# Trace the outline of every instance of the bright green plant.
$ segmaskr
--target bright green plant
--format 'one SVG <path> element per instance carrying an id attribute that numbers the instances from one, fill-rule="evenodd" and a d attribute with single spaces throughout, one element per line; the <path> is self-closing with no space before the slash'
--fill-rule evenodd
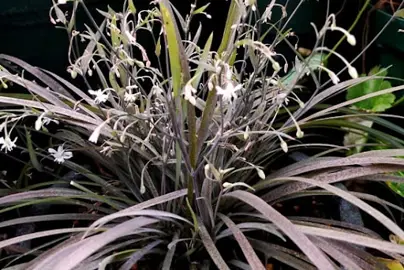
<path id="1" fill-rule="evenodd" d="M 390 82 L 386 80 L 387 73 L 387 69 L 380 70 L 380 67 L 376 67 L 372 68 L 368 75 L 378 77 L 349 88 L 346 97 L 348 101 L 371 93 L 375 93 L 382 90 L 391 88 L 392 87 Z M 389 93 L 370 98 L 368 99 L 354 104 L 352 109 L 374 113 L 383 113 L 395 104 L 395 96 L 393 93 Z M 369 139 L 368 133 L 356 130 L 352 130 L 346 134 L 344 138 L 344 145 L 350 145 L 354 144 L 358 145 L 351 151 L 351 154 L 355 152 L 358 153 L 362 151 Z M 392 182 L 386 182 L 389 187 L 398 194 L 404 197 L 404 187 L 403 183 L 397 182 Z M 366 119 L 362 120 L 353 118 L 348 120 L 358 122 L 362 125 L 371 128 L 375 122 L 370 119 Z M 374 146 L 370 149 L 385 149 L 387 146 Z M 403 176 L 403 172 L 398 172 L 396 175 Z M 367 76 L 364 73 L 361 77 Z"/>
<path id="2" fill-rule="evenodd" d="M 156 1 L 149 10 L 137 11 L 132 0 L 128 0 L 123 12 L 100 12 L 105 18 L 102 24 L 88 26 L 84 32 L 79 32 L 55 3 L 52 9 L 53 21 L 64 25 L 71 35 L 71 55 L 77 54 L 76 40 L 87 43 L 85 52 L 72 61 L 68 70 L 73 78 L 82 77 L 90 87 L 83 90 L 52 73 L 42 71 L 10 56 L 0 55 L 4 59 L 25 69 L 24 77 L 1 69 L 0 77 L 25 87 L 31 93 L 24 95 L 1 94 L 0 103 L 14 106 L 2 111 L 2 150 L 11 151 L 17 147 L 29 152 L 31 168 L 56 175 L 41 163 L 52 160 L 87 177 L 86 181 L 63 183 L 63 179 L 22 187 L 10 187 L 12 194 L 0 198 L 1 214 L 27 206 L 47 203 L 81 205 L 94 214 L 74 213 L 21 217 L 0 222 L 0 227 L 14 226 L 25 223 L 67 220 L 64 228 L 36 232 L 0 241 L 0 249 L 29 240 L 54 235 L 58 244 L 50 247 L 51 242 L 14 258 L 9 265 L 16 264 L 30 253 L 35 255 L 28 263 L 18 265 L 17 269 L 130 269 L 137 264 L 139 268 L 162 269 L 264 269 L 268 260 L 275 260 L 296 269 L 335 269 L 341 265 L 348 269 L 374 269 L 379 265 L 371 252 L 360 249 L 356 245 L 378 250 L 393 257 L 404 254 L 404 247 L 390 242 L 368 229 L 332 220 L 307 217 L 287 217 L 274 207 L 278 203 L 316 194 L 341 197 L 362 209 L 398 237 L 404 238 L 404 230 L 389 217 L 363 200 L 369 200 L 388 207 L 392 205 L 370 194 L 352 193 L 334 187 L 331 183 L 372 177 L 378 181 L 385 181 L 384 175 L 404 169 L 404 160 L 395 157 L 404 150 L 371 151 L 344 158 L 329 155 L 341 147 L 325 143 L 308 144 L 299 141 L 310 135 L 311 127 L 353 127 L 364 130 L 392 147 L 402 148 L 404 141 L 374 129 L 367 129 L 339 119 L 353 117 L 344 108 L 372 97 L 399 91 L 402 87 L 386 89 L 331 106 L 323 106 L 325 100 L 351 86 L 367 81 L 373 77 L 357 78 L 356 70 L 343 58 L 353 79 L 342 83 L 336 74 L 322 63 L 322 53 L 331 51 L 322 47 L 313 48 L 313 54 L 306 59 L 297 56 L 292 71 L 285 77 L 278 76 L 282 68 L 288 70 L 282 55 L 276 54 L 276 45 L 286 38 L 282 32 L 269 44 L 263 43 L 255 25 L 248 24 L 258 14 L 253 1 L 231 1 L 219 49 L 212 48 L 213 34 L 205 41 L 199 40 L 201 28 L 195 33 L 189 32 L 191 20 L 198 16 L 208 16 L 206 7 L 191 6 L 191 11 L 184 19 L 167 0 Z M 275 170 L 283 156 L 293 149 L 323 149 L 325 157 L 316 157 Z M 341 31 L 354 46 L 356 38 L 336 24 L 335 16 L 331 14 L 323 28 L 316 30 L 319 45 L 327 31 Z M 307 103 L 299 98 L 301 78 L 309 74 L 318 85 Z M 51 136 L 48 149 L 40 148 L 31 140 L 30 132 L 39 132 Z M 315 70 L 324 71 L 335 85 L 322 90 Z M 154 41 L 154 48 L 145 48 L 137 37 L 142 33 L 149 33 Z M 79 153 L 96 163 L 100 169 L 84 167 L 74 156 Z M 58 133 L 51 134 L 43 128 L 52 123 L 64 125 Z M 35 119 L 34 127 L 20 132 L 23 119 Z M 71 220 L 97 221 L 77 227 L 69 224 Z M 270 9 L 256 23 L 270 23 Z M 73 1 L 73 15 L 79 4 L 87 11 L 84 1 Z M 27 79 L 26 72 L 36 77 L 37 83 Z M 16 140 L 15 133 L 19 131 L 21 139 Z"/>
<path id="3" fill-rule="evenodd" d="M 381 70 L 377 65 L 376 67 L 372 68 L 367 76 L 376 76 L 379 78 L 371 79 L 356 85 L 349 88 L 346 96 L 347 100 L 351 100 L 355 98 L 363 96 L 367 94 L 374 93 L 382 90 L 391 88 L 392 86 L 390 82 L 384 79 L 387 75 L 387 69 Z M 395 94 L 391 93 L 381 95 L 377 96 L 355 103 L 354 107 L 364 111 L 373 112 L 383 112 L 392 107 L 394 103 L 395 99 Z M 366 75 L 362 73 L 361 77 L 365 77 Z"/>

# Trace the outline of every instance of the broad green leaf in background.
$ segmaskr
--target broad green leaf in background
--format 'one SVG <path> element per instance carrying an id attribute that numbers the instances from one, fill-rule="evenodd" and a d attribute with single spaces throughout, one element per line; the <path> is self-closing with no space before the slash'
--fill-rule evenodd
<path id="1" fill-rule="evenodd" d="M 369 76 L 376 75 L 378 78 L 365 81 L 349 88 L 347 92 L 346 99 L 349 100 L 369 94 L 392 87 L 390 82 L 382 78 L 387 76 L 387 70 L 376 66 L 369 71 Z M 395 100 L 395 95 L 391 93 L 377 96 L 355 103 L 354 106 L 357 109 L 364 110 L 368 112 L 383 112 L 392 107 Z M 356 130 L 348 130 L 349 132 L 344 137 L 344 146 L 353 145 L 358 145 L 349 151 L 348 155 L 361 152 L 364 149 L 363 145 L 368 141 L 368 134 L 364 132 L 360 132 Z M 404 197 L 404 184 L 401 183 L 387 182 L 387 185 L 396 193 Z M 370 127 L 374 124 L 372 121 L 363 120 L 358 123 Z M 357 121 L 357 119 L 350 119 L 350 121 Z M 404 172 L 398 175 L 404 176 Z M 360 77 L 366 76 L 364 73 Z"/>
<path id="2" fill-rule="evenodd" d="M 347 92 L 346 99 L 350 100 L 372 93 L 392 87 L 390 82 L 387 81 L 382 78 L 375 78 L 350 87 Z M 353 105 L 359 109 L 368 111 L 373 112 L 383 112 L 387 109 L 391 108 L 395 100 L 395 95 L 391 93 L 385 94 L 374 97 L 358 102 Z M 387 74 L 387 70 L 381 70 L 380 67 L 376 66 L 369 72 L 369 76 L 375 75 L 379 77 L 385 77 Z M 363 74 L 360 76 L 363 77 L 367 75 Z"/>

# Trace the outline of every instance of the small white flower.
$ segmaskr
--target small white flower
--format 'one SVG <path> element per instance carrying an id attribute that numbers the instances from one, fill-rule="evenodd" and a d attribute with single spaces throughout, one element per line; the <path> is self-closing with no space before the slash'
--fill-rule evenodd
<path id="1" fill-rule="evenodd" d="M 98 89 L 100 90 L 89 90 L 89 94 L 90 94 L 96 97 L 94 99 L 95 104 L 98 104 L 103 103 L 107 101 L 109 96 L 108 90 L 104 90 Z"/>
<path id="2" fill-rule="evenodd" d="M 255 189 L 247 184 L 243 182 L 238 182 L 234 183 L 224 182 L 222 185 L 224 189 L 224 191 L 226 191 L 232 188 L 239 186 L 245 187 L 253 191 L 255 191 Z"/>
<path id="3" fill-rule="evenodd" d="M 81 70 L 76 66 L 72 65 L 74 66 L 70 66 L 67 68 L 67 72 L 71 74 L 72 79 L 75 79 L 79 73 L 82 76 L 83 75 Z M 56 24 L 56 22 L 53 23 Z"/>
<path id="4" fill-rule="evenodd" d="M 8 151 L 12 151 L 15 146 L 16 148 L 16 144 L 15 143 L 17 139 L 17 137 L 12 140 L 10 138 L 7 134 L 4 139 L 4 137 L 0 137 L 0 142 L 1 148 L 0 148 L 2 151 L 4 150 L 6 154 Z"/>
<path id="5" fill-rule="evenodd" d="M 59 121 L 57 120 L 55 120 L 45 116 L 44 118 L 43 116 L 43 125 L 47 125 L 51 123 L 52 122 L 56 124 L 59 124 Z"/>
<path id="6" fill-rule="evenodd" d="M 253 11 L 257 10 L 256 9 L 256 8 L 255 4 L 256 0 L 244 0 L 244 3 L 246 7 L 247 7 L 251 6 Z"/>
<path id="7" fill-rule="evenodd" d="M 185 85 L 184 90 L 184 99 L 189 101 L 191 104 L 195 106 L 196 104 L 196 100 L 194 96 L 192 95 L 197 93 L 197 90 L 192 86 L 190 82 L 189 82 Z"/>
<path id="8" fill-rule="evenodd" d="M 93 143 L 97 143 L 98 141 L 98 140 L 100 133 L 101 129 L 103 126 L 104 125 L 99 125 L 98 127 L 94 129 L 93 133 L 91 135 L 88 140 Z"/>
<path id="9" fill-rule="evenodd" d="M 44 111 L 37 119 L 35 122 L 35 128 L 37 131 L 41 129 L 42 127 L 51 123 L 52 122 L 56 123 L 54 124 L 59 124 L 59 121 L 51 119 L 51 118 L 45 116 L 48 112 L 49 111 Z"/>
<path id="10" fill-rule="evenodd" d="M 304 134 L 304 133 L 299 127 L 296 133 L 296 137 L 300 139 L 301 138 L 303 138 Z"/>
<path id="11" fill-rule="evenodd" d="M 111 157 L 113 150 L 111 146 L 105 146 L 101 149 L 100 153 L 108 157 Z"/>
<path id="12" fill-rule="evenodd" d="M 154 85 L 151 90 L 152 95 L 154 95 L 158 96 L 162 95 L 164 91 L 163 90 L 161 87 Z"/>
<path id="13" fill-rule="evenodd" d="M 351 78 L 355 79 L 358 78 L 358 73 L 356 69 L 357 68 L 352 67 L 354 66 L 349 66 L 348 68 L 348 72 L 351 77 Z"/>
<path id="14" fill-rule="evenodd" d="M 67 0 L 58 0 L 58 4 L 66 4 L 67 2 Z"/>
<path id="15" fill-rule="evenodd" d="M 352 35 L 352 34 L 348 34 L 350 35 L 347 35 L 347 39 L 348 43 L 352 45 L 353 46 L 357 45 L 356 44 L 356 40 L 355 36 Z"/>
<path id="16" fill-rule="evenodd" d="M 224 169 L 224 170 L 220 168 L 218 169 L 220 170 L 218 170 L 221 176 L 223 176 L 228 173 L 232 171 L 233 169 L 234 171 L 234 167 L 230 167 L 232 168 Z"/>
<path id="17" fill-rule="evenodd" d="M 73 157 L 73 155 L 71 151 L 66 151 L 63 147 L 62 145 L 59 145 L 56 151 L 54 148 L 49 148 L 48 151 L 54 158 L 54 161 L 60 164 L 64 162 L 64 161 Z"/>
<path id="18" fill-rule="evenodd" d="M 265 23 L 268 23 L 266 22 L 271 21 L 272 15 L 272 10 L 275 4 L 275 1 L 277 0 L 272 0 L 268 6 L 266 8 L 262 16 L 264 24 Z"/>
<path id="19" fill-rule="evenodd" d="M 287 93 L 283 92 L 281 93 L 279 93 L 276 97 L 276 102 L 278 105 L 282 105 L 285 101 L 286 106 L 287 104 L 288 106 L 289 100 L 287 97 Z"/>
<path id="20" fill-rule="evenodd" d="M 210 165 L 208 164 L 207 163 L 204 167 L 204 172 L 206 177 L 209 177 L 210 173 Z"/>
<path id="21" fill-rule="evenodd" d="M 272 68 L 275 69 L 273 70 L 277 72 L 281 70 L 281 66 L 280 65 L 277 61 L 273 60 L 272 63 Z"/>
<path id="22" fill-rule="evenodd" d="M 232 71 L 229 65 L 227 64 L 224 65 L 225 69 L 225 76 L 227 80 L 227 81 L 231 81 L 233 73 L 232 75 Z"/>
<path id="23" fill-rule="evenodd" d="M 237 97 L 237 96 L 236 92 L 243 88 L 241 84 L 237 84 L 235 87 L 234 84 L 232 82 L 228 82 L 225 87 L 226 88 L 219 87 L 221 86 L 216 86 L 217 94 L 222 96 L 222 100 L 225 102 L 227 102 L 231 103 L 233 99 L 236 99 Z"/>
<path id="24" fill-rule="evenodd" d="M 143 194 L 146 192 L 146 189 L 143 183 L 142 183 L 140 187 L 140 193 Z"/>
<path id="25" fill-rule="evenodd" d="M 281 141 L 280 145 L 282 149 L 286 154 L 288 151 L 288 146 L 286 142 L 281 138 L 280 137 Z"/>
<path id="26" fill-rule="evenodd" d="M 265 180 L 266 177 L 264 171 L 258 168 L 256 168 L 258 175 L 262 180 Z"/>
<path id="27" fill-rule="evenodd" d="M 125 92 L 124 97 L 124 101 L 129 103 L 132 102 L 132 103 L 136 101 L 140 94 L 141 93 L 133 93 L 135 94 Z"/>
<path id="28" fill-rule="evenodd" d="M 327 75 L 329 75 L 331 79 L 334 84 L 338 84 L 340 81 L 339 77 L 333 72 L 331 71 L 327 73 L 329 74 Z"/>
<path id="29" fill-rule="evenodd" d="M 247 126 L 245 131 L 243 135 L 245 141 L 246 140 L 247 140 L 249 136 L 249 126 Z"/>
<path id="30" fill-rule="evenodd" d="M 340 81 L 339 77 L 332 71 L 331 70 L 327 68 L 322 65 L 318 65 L 318 67 L 327 72 L 327 73 L 334 84 L 338 84 Z"/>
<path id="31" fill-rule="evenodd" d="M 346 30 L 341 27 L 336 26 L 335 21 L 332 25 L 331 23 L 331 28 L 330 26 L 331 31 L 339 31 L 343 33 L 347 38 L 347 41 L 350 45 L 355 46 L 356 44 L 356 40 L 355 36 L 351 34 Z"/>

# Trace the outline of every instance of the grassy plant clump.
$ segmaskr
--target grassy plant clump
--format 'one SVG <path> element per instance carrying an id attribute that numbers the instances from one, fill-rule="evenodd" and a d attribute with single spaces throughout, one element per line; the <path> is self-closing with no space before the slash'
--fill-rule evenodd
<path id="1" fill-rule="evenodd" d="M 71 1 L 70 17 L 65 16 L 63 1 L 54 5 L 50 13 L 53 22 L 67 29 L 70 39 L 68 71 L 73 79 L 82 79 L 86 87 L 79 88 L 69 81 L 10 56 L 0 55 L 0 59 L 12 65 L 0 68 L 0 80 L 26 88 L 27 94 L 0 93 L 0 103 L 6 106 L 1 113 L 1 149 L 6 152 L 22 151 L 29 154 L 28 168 L 48 177 L 42 182 L 16 186 L 10 185 L 1 191 L 0 212 L 8 218 L 0 223 L 0 228 L 64 220 L 62 226 L 32 232 L 0 241 L 0 253 L 30 240 L 51 239 L 1 260 L 14 269 L 166 269 L 265 269 L 269 265 L 287 265 L 295 269 L 378 269 L 384 265 L 379 258 L 401 260 L 404 246 L 394 242 L 364 226 L 331 219 L 332 214 L 322 217 L 290 216 L 278 205 L 318 195 L 345 200 L 360 209 L 398 239 L 404 239 L 404 233 L 391 211 L 404 212 L 402 208 L 369 193 L 347 191 L 332 185 L 337 182 L 367 180 L 382 182 L 392 181 L 388 175 L 404 169 L 403 139 L 345 119 L 366 119 L 367 114 L 349 107 L 371 97 L 396 92 L 404 87 L 387 88 L 374 93 L 358 96 L 339 104 L 327 104 L 327 100 L 349 88 L 372 79 L 372 75 L 359 77 L 355 69 L 344 57 L 321 45 L 329 31 L 340 32 L 352 46 L 356 44 L 355 37 L 339 26 L 333 13 L 328 16 L 325 25 L 315 30 L 317 40 L 310 56 L 304 58 L 298 52 L 291 63 L 276 51 L 281 42 L 294 50 L 299 46 L 288 39 L 293 33 L 277 26 L 271 19 L 273 9 L 284 8 L 272 1 L 261 16 L 253 1 L 230 0 L 226 23 L 221 36 L 209 35 L 202 41 L 203 26 L 192 32 L 191 22 L 209 18 L 209 6 L 191 5 L 189 14 L 184 18 L 168 0 L 153 1 L 148 10 L 136 10 L 135 1 L 128 0 L 123 11 L 100 11 L 104 21 L 98 24 L 94 21 L 84 29 L 76 29 L 74 14 L 79 7 L 87 11 L 84 1 Z M 343 135 L 347 128 L 352 132 L 368 134 L 368 141 L 387 146 L 392 150 L 368 151 L 344 157 L 344 152 L 358 145 L 339 146 L 334 138 L 318 139 L 316 132 L 337 129 Z M 330 53 L 344 61 L 351 79 L 340 82 L 339 74 L 323 62 L 323 56 Z M 58 213 L 16 216 L 12 213 L 43 204 L 57 206 Z M 288 165 L 287 156 L 298 151 L 313 155 L 306 159 Z M 83 179 L 66 180 L 59 172 L 60 167 L 79 174 Z M 380 115 L 372 114 L 378 123 L 392 129 L 399 128 Z M 38 133 L 49 138 L 47 146 L 39 146 L 31 136 Z M 307 89 L 299 84 L 304 76 L 312 79 L 314 87 Z M 260 30 L 265 23 L 275 35 L 271 40 Z M 329 81 L 321 85 L 319 73 Z M 22 74 L 15 71 L 15 65 L 25 70 Z M 213 41 L 220 39 L 220 45 L 215 49 Z"/>

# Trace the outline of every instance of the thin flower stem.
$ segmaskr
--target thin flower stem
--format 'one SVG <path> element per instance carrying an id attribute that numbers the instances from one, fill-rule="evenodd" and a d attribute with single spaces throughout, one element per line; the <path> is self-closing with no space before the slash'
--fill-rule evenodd
<path id="1" fill-rule="evenodd" d="M 102 32 L 100 28 L 98 26 L 91 14 L 83 0 L 80 0 L 80 2 L 86 14 L 90 20 L 92 25 L 95 27 L 100 34 L 102 39 L 110 49 L 115 55 L 115 56 L 119 58 L 119 54 L 118 54 L 117 50 L 114 49 L 112 45 L 105 36 Z M 136 81 L 136 79 L 130 70 L 125 66 L 123 66 L 124 69 L 129 76 L 135 81 Z M 142 91 L 142 94 L 147 95 L 146 91 L 145 91 L 141 85 L 138 85 L 140 90 Z"/>
<path id="2" fill-rule="evenodd" d="M 359 12 L 355 20 L 352 24 L 348 30 L 349 33 L 353 30 L 359 21 L 362 15 L 366 9 L 369 5 L 370 4 L 370 0 L 366 0 L 366 1 Z M 347 37 L 344 34 L 341 38 L 335 45 L 331 50 L 332 51 L 336 51 L 336 50 L 340 45 Z M 327 61 L 330 56 L 331 56 L 332 52 L 328 52 L 330 53 L 325 57 L 324 61 Z"/>

